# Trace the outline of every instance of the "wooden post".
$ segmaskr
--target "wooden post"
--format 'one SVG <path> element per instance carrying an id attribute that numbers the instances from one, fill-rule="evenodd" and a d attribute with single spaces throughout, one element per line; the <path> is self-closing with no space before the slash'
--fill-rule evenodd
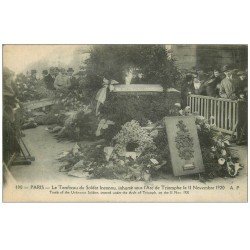
<path id="1" fill-rule="evenodd" d="M 225 129 L 228 130 L 228 112 L 227 105 L 228 107 L 228 102 L 225 102 Z"/>
<path id="2" fill-rule="evenodd" d="M 210 112 L 210 117 L 213 116 L 214 116 L 213 109 L 214 104 L 214 100 L 212 99 L 211 99 Z"/>
<path id="3" fill-rule="evenodd" d="M 232 115 L 232 104 L 233 103 L 229 102 L 229 113 L 228 117 L 229 121 L 229 130 L 232 130 L 233 129 L 232 120 L 231 121 Z"/>
<path id="4" fill-rule="evenodd" d="M 204 116 L 204 99 L 201 99 L 201 115 Z"/>
<path id="5" fill-rule="evenodd" d="M 225 120 L 224 115 L 224 103 L 226 102 L 222 101 L 221 102 L 221 128 L 224 129 L 224 118 Z"/>

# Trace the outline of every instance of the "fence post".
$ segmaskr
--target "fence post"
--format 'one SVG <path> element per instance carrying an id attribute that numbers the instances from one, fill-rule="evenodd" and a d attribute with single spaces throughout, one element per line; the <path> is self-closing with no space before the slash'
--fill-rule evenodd
<path id="1" fill-rule="evenodd" d="M 245 133 L 247 136 L 247 127 L 248 117 L 247 106 L 247 102 L 242 100 L 239 100 L 237 103 L 237 118 L 238 124 L 236 132 L 236 136 L 237 140 L 241 138 L 238 137 L 242 137 L 241 134 L 243 135 Z M 241 131 L 244 129 L 246 131 Z"/>
<path id="2" fill-rule="evenodd" d="M 209 121 L 210 117 L 214 115 L 214 122 L 216 125 L 217 130 L 230 134 L 235 133 L 239 136 L 239 132 L 243 130 L 242 128 L 248 127 L 246 123 L 247 117 L 247 102 L 242 100 L 237 101 L 233 100 L 218 98 L 204 96 L 198 95 L 192 95 L 192 94 L 188 96 L 188 104 L 190 107 L 192 113 L 197 112 Z M 239 124 L 237 127 L 237 133 L 234 125 Z M 240 134 L 246 134 L 246 132 Z"/>

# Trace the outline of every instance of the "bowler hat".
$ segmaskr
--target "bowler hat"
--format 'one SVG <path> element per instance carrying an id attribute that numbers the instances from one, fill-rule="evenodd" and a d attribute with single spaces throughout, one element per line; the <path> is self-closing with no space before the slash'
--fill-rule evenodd
<path id="1" fill-rule="evenodd" d="M 232 69 L 228 66 L 230 65 L 224 65 L 222 68 L 222 72 L 226 72 L 231 70 Z"/>
<path id="2" fill-rule="evenodd" d="M 65 68 L 61 68 L 60 71 L 61 73 L 65 73 L 66 72 Z"/>
<path id="3" fill-rule="evenodd" d="M 42 74 L 48 74 L 48 70 L 44 70 L 43 69 Z"/>
<path id="4" fill-rule="evenodd" d="M 81 69 L 75 74 L 78 75 L 84 75 L 85 74 L 85 70 Z"/>
<path id="5" fill-rule="evenodd" d="M 74 72 L 73 68 L 68 68 L 67 72 Z"/>
<path id="6" fill-rule="evenodd" d="M 239 76 L 246 75 L 246 72 L 242 71 L 240 71 L 236 74 Z"/>

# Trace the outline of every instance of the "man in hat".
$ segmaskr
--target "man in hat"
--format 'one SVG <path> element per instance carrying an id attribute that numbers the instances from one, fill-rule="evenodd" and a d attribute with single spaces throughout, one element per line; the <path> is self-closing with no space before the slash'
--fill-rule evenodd
<path id="1" fill-rule="evenodd" d="M 245 71 L 239 71 L 237 74 L 238 86 L 239 88 L 238 93 L 239 91 L 239 96 L 244 99 L 247 98 L 248 84 L 247 75 Z"/>
<path id="2" fill-rule="evenodd" d="M 232 72 L 228 65 L 226 65 L 222 68 L 222 72 L 225 74 L 225 78 L 221 81 L 220 89 L 219 91 L 220 97 L 234 100 L 237 99 L 237 94 L 236 96 L 237 89 L 237 85 L 235 81 L 233 81 Z"/>
<path id="3" fill-rule="evenodd" d="M 190 94 L 194 94 L 195 92 L 194 84 L 193 79 L 193 75 L 190 73 L 189 73 L 186 75 L 181 87 L 181 107 L 184 109 L 187 105 L 187 96 Z"/>
<path id="4" fill-rule="evenodd" d="M 56 77 L 54 82 L 54 86 L 57 90 L 59 89 L 64 90 L 69 88 L 70 86 L 70 81 L 68 77 L 65 69 L 63 67 L 60 71 L 60 72 Z"/>
<path id="5" fill-rule="evenodd" d="M 26 81 L 27 87 L 27 88 L 32 89 L 33 89 L 37 86 L 37 82 L 38 82 L 36 74 L 37 74 L 37 70 L 36 69 L 32 69 L 30 72 L 30 74 L 27 78 L 27 83 Z"/>
<path id="6" fill-rule="evenodd" d="M 78 84 L 79 87 L 84 86 L 85 82 L 85 71 L 82 69 L 81 69 L 76 73 Z"/>
<path id="7" fill-rule="evenodd" d="M 36 80 L 37 79 L 36 74 L 37 74 L 37 70 L 36 69 L 32 69 L 31 72 L 31 79 L 35 79 Z"/>
<path id="8" fill-rule="evenodd" d="M 220 73 L 218 69 L 214 69 L 213 72 L 213 73 L 209 80 L 204 83 L 202 87 L 204 91 L 204 95 L 208 96 L 215 97 L 219 96 L 218 86 L 221 82 L 221 78 Z"/>
<path id="9" fill-rule="evenodd" d="M 58 67 L 55 67 L 54 69 L 54 73 L 52 77 L 55 79 L 60 73 L 60 71 Z"/>
<path id="10" fill-rule="evenodd" d="M 36 77 L 37 73 L 37 70 L 36 69 L 33 69 L 30 71 L 30 75 L 27 80 L 28 80 L 28 84 L 36 84 L 37 80 L 37 75 Z"/>
<path id="11" fill-rule="evenodd" d="M 77 89 L 78 85 L 78 82 L 75 76 L 73 76 L 74 70 L 73 68 L 68 68 L 67 73 L 70 83 L 69 89 L 71 90 L 73 89 Z"/>
<path id="12" fill-rule="evenodd" d="M 56 89 L 54 87 L 54 80 L 52 76 L 50 75 L 52 74 L 49 74 L 48 70 L 43 70 L 42 73 L 44 82 L 47 88 L 47 89 L 52 90 Z"/>
<path id="13" fill-rule="evenodd" d="M 49 73 L 53 79 L 54 81 L 55 79 L 54 74 L 55 68 L 56 67 L 50 67 L 49 69 Z"/>

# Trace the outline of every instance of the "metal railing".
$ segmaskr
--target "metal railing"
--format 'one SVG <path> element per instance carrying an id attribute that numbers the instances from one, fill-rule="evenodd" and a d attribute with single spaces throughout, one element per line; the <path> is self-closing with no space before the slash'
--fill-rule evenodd
<path id="1" fill-rule="evenodd" d="M 210 117 L 213 116 L 213 123 L 215 123 L 217 130 L 223 132 L 230 134 L 237 132 L 236 129 L 238 123 L 240 119 L 244 119 L 242 110 L 247 109 L 247 104 L 245 101 L 237 100 L 233 100 L 221 98 L 216 98 L 207 96 L 197 95 L 192 94 L 187 97 L 188 107 L 189 105 L 191 109 L 191 113 L 197 113 L 200 115 L 206 117 L 204 118 L 208 120 L 209 124 L 211 121 Z M 247 119 L 247 117 L 244 118 Z"/>

